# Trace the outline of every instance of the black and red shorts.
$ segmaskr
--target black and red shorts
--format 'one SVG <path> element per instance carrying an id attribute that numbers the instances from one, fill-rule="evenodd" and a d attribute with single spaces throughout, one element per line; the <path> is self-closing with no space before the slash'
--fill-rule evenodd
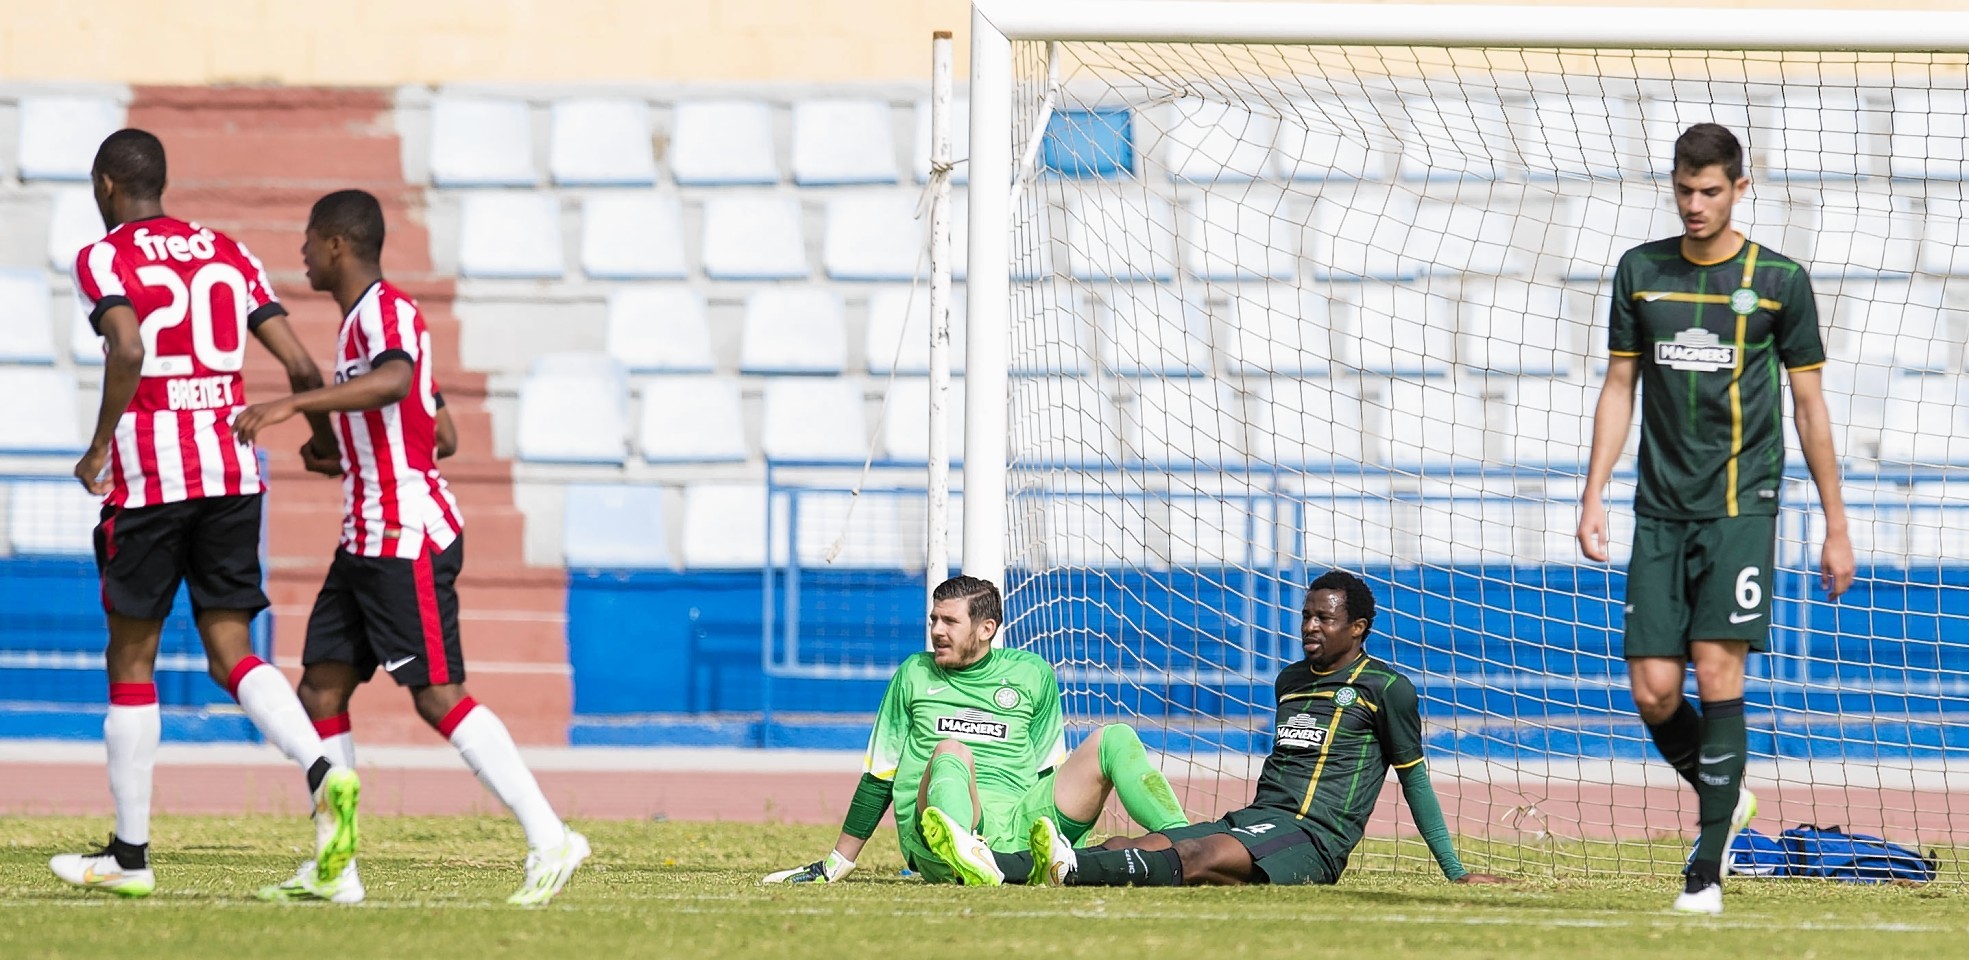
<path id="1" fill-rule="evenodd" d="M 455 583 L 463 563 L 463 536 L 441 551 L 429 540 L 417 560 L 359 556 L 338 550 L 310 615 L 303 652 L 303 665 L 332 662 L 351 664 L 364 682 L 371 678 L 379 666 L 400 685 L 413 688 L 464 682 L 465 672 L 458 623 L 458 603 Z"/>
<path id="2" fill-rule="evenodd" d="M 269 605 L 261 583 L 260 543 L 263 494 L 205 497 L 135 508 L 105 506 L 93 537 L 105 612 L 140 620 L 163 620 L 170 612 L 181 583 L 187 586 L 195 614 L 208 610 L 236 610 L 256 614 Z"/>

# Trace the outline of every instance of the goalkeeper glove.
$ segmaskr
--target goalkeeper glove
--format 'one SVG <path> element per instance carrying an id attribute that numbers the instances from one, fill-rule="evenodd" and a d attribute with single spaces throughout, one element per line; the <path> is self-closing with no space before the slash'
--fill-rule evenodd
<path id="1" fill-rule="evenodd" d="M 844 880 L 855 868 L 855 862 L 844 857 L 837 852 L 831 851 L 826 858 L 803 867 L 776 872 L 765 877 L 763 883 L 829 883 Z"/>

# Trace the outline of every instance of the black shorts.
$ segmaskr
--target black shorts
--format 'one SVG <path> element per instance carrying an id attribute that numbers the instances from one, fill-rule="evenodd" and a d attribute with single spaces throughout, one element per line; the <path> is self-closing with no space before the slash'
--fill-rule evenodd
<path id="1" fill-rule="evenodd" d="M 1159 831 L 1172 842 L 1212 835 L 1229 835 L 1244 844 L 1258 871 L 1253 881 L 1279 885 L 1332 884 L 1338 880 L 1344 861 L 1337 866 L 1321 844 L 1314 824 L 1285 812 L 1258 808 L 1246 808 L 1231 812 L 1218 820 Z"/>
<path id="2" fill-rule="evenodd" d="M 353 665 L 363 682 L 369 680 L 380 665 L 399 685 L 413 688 L 464 682 L 465 671 L 458 625 L 458 605 L 455 582 L 464 562 L 462 536 L 441 552 L 429 540 L 416 561 L 390 557 L 365 557 L 337 551 L 308 621 L 302 664 L 335 662 Z"/>
<path id="3" fill-rule="evenodd" d="M 170 613 L 181 582 L 187 585 L 195 615 L 206 610 L 236 610 L 256 614 L 269 605 L 262 587 L 260 557 L 262 494 L 199 498 L 136 508 L 104 507 L 93 537 L 104 612 L 141 620 L 162 620 Z"/>

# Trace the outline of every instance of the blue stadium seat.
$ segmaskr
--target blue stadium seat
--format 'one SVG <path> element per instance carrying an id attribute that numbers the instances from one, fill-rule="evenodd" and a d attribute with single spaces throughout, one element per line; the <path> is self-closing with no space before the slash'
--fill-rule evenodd
<path id="1" fill-rule="evenodd" d="M 909 376 L 895 378 L 889 388 L 882 425 L 884 459 L 908 462 L 927 462 L 929 449 L 928 437 L 930 385 L 928 377 Z M 952 462 L 962 461 L 965 430 L 965 385 L 963 379 L 952 379 L 947 397 L 946 421 L 948 442 L 947 453 Z"/>
<path id="2" fill-rule="evenodd" d="M 1892 177 L 1924 180 L 1969 180 L 1969 92 L 1959 88 L 1908 88 L 1892 90 L 1891 129 L 1888 146 L 1889 170 Z"/>
<path id="3" fill-rule="evenodd" d="M 545 355 L 536 360 L 521 385 L 515 442 L 517 458 L 525 462 L 610 464 L 619 465 L 625 460 L 628 429 L 628 394 L 626 376 L 620 363 L 604 354 L 566 353 Z"/>
<path id="4" fill-rule="evenodd" d="M 1093 293 L 1100 303 L 1101 328 L 1100 353 L 1104 367 L 1121 376 L 1202 376 L 1210 370 L 1211 320 L 1202 302 L 1161 285 L 1111 285 Z"/>
<path id="5" fill-rule="evenodd" d="M 1150 113 L 1155 122 L 1154 144 L 1144 144 L 1145 152 L 1153 152 L 1172 179 L 1206 184 L 1255 180 L 1266 176 L 1278 130 L 1277 119 L 1226 103 L 1202 99 L 1179 99 Z"/>
<path id="6" fill-rule="evenodd" d="M 1110 465 L 1122 463 L 1121 420 L 1115 404 L 1094 380 L 1077 377 L 1016 378 L 1011 386 L 1016 398 L 1008 428 L 1010 435 L 1019 438 L 1020 449 L 1027 451 L 1031 463 L 1074 465 Z"/>
<path id="7" fill-rule="evenodd" d="M 616 290 L 609 295 L 605 339 L 607 352 L 633 372 L 710 373 L 716 368 L 707 319 L 704 295 L 692 287 L 681 285 L 651 286 L 637 285 Z"/>
<path id="8" fill-rule="evenodd" d="M 809 272 L 799 200 L 789 195 L 762 194 L 714 197 L 705 201 L 703 212 L 703 239 L 700 251 L 707 276 L 714 280 L 777 280 L 806 278 Z"/>
<path id="9" fill-rule="evenodd" d="M 735 378 L 712 376 L 664 376 L 643 383 L 638 446 L 646 463 L 744 462 L 749 456 L 739 385 Z"/>
<path id="10" fill-rule="evenodd" d="M 96 152 L 104 138 L 124 125 L 125 108 L 113 98 L 80 96 L 24 96 L 19 100 L 18 171 L 22 180 L 89 181 Z"/>
<path id="11" fill-rule="evenodd" d="M 698 483 L 686 487 L 685 494 L 682 558 L 684 570 L 725 569 L 756 570 L 766 564 L 767 494 L 764 484 Z M 774 505 L 774 530 L 775 556 L 784 557 L 788 538 L 784 504 Z"/>
<path id="12" fill-rule="evenodd" d="M 1197 464 L 1213 467 L 1243 464 L 1246 443 L 1243 408 L 1236 390 L 1222 380 L 1200 378 L 1196 379 L 1146 379 L 1133 382 L 1133 406 L 1122 418 L 1133 459 L 1149 463 L 1175 465 L 1179 471 L 1184 465 Z"/>
<path id="13" fill-rule="evenodd" d="M 899 286 L 878 288 L 870 297 L 865 343 L 868 368 L 871 374 L 885 375 L 893 371 L 906 375 L 924 375 L 929 373 L 929 291 L 924 284 L 913 289 Z M 948 355 L 951 373 L 960 375 L 964 369 L 967 306 L 962 290 L 953 290 L 949 305 L 950 342 Z"/>
<path id="14" fill-rule="evenodd" d="M 72 277 L 80 250 L 105 236 L 103 223 L 89 186 L 58 188 L 52 192 L 52 210 L 48 244 L 49 264 L 54 270 Z"/>
<path id="15" fill-rule="evenodd" d="M 565 272 L 559 197 L 549 192 L 502 191 L 465 194 L 461 200 L 460 239 L 458 258 L 460 275 L 467 278 L 514 279 L 560 279 Z"/>
<path id="16" fill-rule="evenodd" d="M 1354 190 L 1351 203 L 1324 198 L 1315 202 L 1311 221 L 1313 228 L 1309 257 L 1313 262 L 1315 275 L 1322 279 L 1351 280 L 1410 280 L 1419 275 L 1422 265 L 1406 254 L 1410 232 L 1418 211 L 1414 195 L 1373 185 L 1362 185 Z"/>
<path id="17" fill-rule="evenodd" d="M 1224 352 L 1224 372 L 1229 375 L 1327 376 L 1333 354 L 1331 341 L 1330 298 L 1323 293 L 1285 284 L 1241 286 L 1225 311 L 1229 345 Z"/>
<path id="18" fill-rule="evenodd" d="M 684 250 L 681 205 L 675 195 L 640 191 L 617 194 L 593 195 L 583 201 L 581 253 L 583 271 L 592 279 L 651 279 L 680 280 L 689 277 Z"/>
<path id="19" fill-rule="evenodd" d="M 50 313 L 51 298 L 45 272 L 38 268 L 22 269 L 0 268 L 0 362 L 51 364 L 56 357 Z"/>
<path id="20" fill-rule="evenodd" d="M 563 556 L 568 568 L 631 569 L 670 569 L 676 565 L 669 547 L 664 488 L 654 485 L 596 485 L 572 484 L 565 489 L 564 504 Z"/>
<path id="21" fill-rule="evenodd" d="M 1581 338 L 1585 326 L 1599 319 L 1568 316 L 1566 289 L 1556 284 L 1500 279 L 1490 282 L 1466 282 L 1463 289 L 1456 355 L 1466 368 L 1489 373 L 1518 375 L 1565 376 L 1583 366 Z"/>
<path id="22" fill-rule="evenodd" d="M 101 498 L 88 492 L 72 481 L 20 481 L 10 484 L 9 493 L 8 541 L 13 556 L 89 556 L 93 554 L 93 531 L 101 516 Z"/>
<path id="23" fill-rule="evenodd" d="M 1162 198 L 1123 186 L 1120 193 L 1096 190 L 1071 193 L 1067 200 L 1065 230 L 1071 276 L 1084 280 L 1139 281 L 1170 281 L 1176 276 L 1176 220 L 1173 207 Z"/>
<path id="24" fill-rule="evenodd" d="M 0 451 L 27 453 L 79 453 L 85 446 L 85 436 L 81 428 L 78 387 L 75 376 L 66 370 L 44 367 L 0 367 L 0 410 L 35 411 L 39 415 L 0 417 Z"/>
<path id="25" fill-rule="evenodd" d="M 430 101 L 430 170 L 433 183 L 441 187 L 498 186 L 532 186 L 540 180 L 534 165 L 530 109 L 524 100 L 442 95 Z"/>
<path id="26" fill-rule="evenodd" d="M 927 222 L 916 219 L 914 198 L 906 194 L 886 193 L 878 194 L 849 194 L 828 199 L 823 244 L 824 268 L 831 279 L 849 281 L 908 281 L 918 275 L 928 278 Z"/>
<path id="27" fill-rule="evenodd" d="M 761 449 L 768 460 L 859 462 L 867 456 L 870 442 L 865 413 L 864 386 L 859 378 L 815 377 L 785 377 L 768 380 L 764 390 L 761 435 Z"/>
<path id="28" fill-rule="evenodd" d="M 882 100 L 831 99 L 798 102 L 792 108 L 792 169 L 794 181 L 803 186 L 891 183 L 898 181 L 892 109 Z"/>
<path id="29" fill-rule="evenodd" d="M 1251 404 L 1250 449 L 1252 460 L 1295 472 L 1330 473 L 1337 467 L 1349 467 L 1363 461 L 1363 405 L 1357 392 L 1326 379 L 1283 375 L 1258 383 Z"/>
<path id="30" fill-rule="evenodd" d="M 1372 373 L 1406 375 L 1436 375 L 1448 373 L 1455 355 L 1455 303 L 1422 287 L 1371 282 L 1350 291 L 1350 301 L 1336 318 L 1340 364 Z"/>
<path id="31" fill-rule="evenodd" d="M 778 183 L 780 175 L 774 147 L 772 111 L 764 102 L 740 100 L 684 101 L 676 104 L 668 163 L 676 183 L 689 186 L 713 186 Z"/>
<path id="32" fill-rule="evenodd" d="M 555 101 L 552 106 L 549 166 L 555 184 L 566 186 L 647 186 L 655 183 L 656 177 L 649 103 L 640 99 L 586 98 Z"/>
<path id="33" fill-rule="evenodd" d="M 952 149 L 951 154 L 954 164 L 951 174 L 951 183 L 961 185 L 969 182 L 969 97 L 959 95 L 952 98 L 950 128 Z M 928 100 L 917 103 L 913 163 L 913 171 L 917 182 L 927 182 L 930 173 L 931 135 L 931 108 Z"/>
<path id="34" fill-rule="evenodd" d="M 1132 111 L 1124 107 L 1110 108 L 1057 110 L 1051 115 L 1043 136 L 1039 160 L 1045 171 L 1061 177 L 1110 179 L 1125 178 L 1136 169 Z"/>
<path id="35" fill-rule="evenodd" d="M 1236 193 L 1209 193 L 1185 203 L 1181 239 L 1182 264 L 1188 275 L 1215 281 L 1270 280 L 1290 281 L 1296 276 L 1303 214 L 1299 203 L 1284 200 L 1275 192 L 1243 191 Z"/>
<path id="36" fill-rule="evenodd" d="M 846 367 L 846 335 L 841 296 L 824 288 L 772 287 L 760 290 L 748 298 L 740 351 L 740 372 L 751 374 L 837 374 Z"/>

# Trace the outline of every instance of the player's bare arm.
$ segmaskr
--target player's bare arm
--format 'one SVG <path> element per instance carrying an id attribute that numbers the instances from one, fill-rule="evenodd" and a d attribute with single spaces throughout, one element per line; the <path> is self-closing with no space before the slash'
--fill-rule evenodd
<path id="1" fill-rule="evenodd" d="M 1609 357 L 1609 365 L 1594 415 L 1594 426 L 1588 474 L 1582 491 L 1580 523 L 1576 534 L 1583 556 L 1595 562 L 1606 562 L 1609 557 L 1606 511 L 1602 495 L 1626 442 L 1634 411 L 1637 359 L 1630 356 Z"/>
<path id="2" fill-rule="evenodd" d="M 442 459 L 448 458 L 456 453 L 458 444 L 457 431 L 447 408 L 441 404 L 435 417 L 435 450 L 437 458 Z"/>
<path id="3" fill-rule="evenodd" d="M 127 305 L 117 305 L 104 311 L 97 325 L 105 340 L 105 372 L 99 414 L 88 448 L 75 466 L 74 475 L 90 493 L 100 496 L 109 493 L 110 485 L 104 473 L 117 424 L 130 405 L 140 384 L 146 352 L 135 311 Z"/>
<path id="4" fill-rule="evenodd" d="M 252 329 L 256 337 L 282 365 L 294 395 L 321 389 L 325 385 L 320 369 L 301 343 L 283 314 L 266 319 Z M 333 458 L 337 447 L 330 421 L 325 413 L 317 413 L 307 417 L 311 430 L 310 444 L 315 452 Z"/>
<path id="5" fill-rule="evenodd" d="M 1852 585 L 1856 568 L 1840 483 L 1836 451 L 1832 437 L 1830 418 L 1822 390 L 1822 371 L 1816 368 L 1789 372 L 1793 401 L 1793 420 L 1808 469 L 1818 490 L 1826 522 L 1826 531 L 1821 554 L 1821 585 L 1831 597 L 1837 598 Z"/>
<path id="6" fill-rule="evenodd" d="M 242 441 L 252 442 L 262 430 L 291 418 L 295 415 L 379 409 L 401 401 L 408 395 L 414 381 L 414 367 L 410 361 L 392 358 L 364 374 L 335 385 L 248 407 L 237 416 L 234 427 L 235 433 Z"/>

